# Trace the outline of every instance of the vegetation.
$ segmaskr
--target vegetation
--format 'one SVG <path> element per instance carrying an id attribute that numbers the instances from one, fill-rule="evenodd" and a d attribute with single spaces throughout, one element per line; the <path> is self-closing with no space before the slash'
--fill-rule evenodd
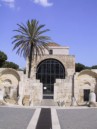
<path id="1" fill-rule="evenodd" d="M 9 68 L 18 69 L 20 67 L 18 65 L 12 62 L 5 61 L 7 60 L 7 56 L 4 52 L 0 51 L 0 68 Z"/>
<path id="2" fill-rule="evenodd" d="M 13 39 L 14 39 L 12 43 L 14 44 L 13 50 L 16 49 L 17 49 L 17 52 L 16 53 L 24 56 L 24 58 L 28 58 L 29 62 L 28 78 L 30 78 L 31 68 L 32 61 L 34 58 L 37 59 L 37 56 L 40 55 L 44 54 L 44 48 L 48 49 L 47 43 L 50 41 L 50 37 L 43 35 L 45 32 L 50 31 L 47 29 L 42 29 L 46 26 L 44 25 L 39 25 L 39 22 L 36 20 L 32 20 L 30 21 L 28 20 L 26 25 L 22 24 L 16 24 L 18 25 L 18 29 L 16 30 L 15 30 L 18 34 L 13 37 Z"/>
<path id="3" fill-rule="evenodd" d="M 75 71 L 78 72 L 79 72 L 85 69 L 85 65 L 78 63 L 76 63 L 75 67 Z"/>
<path id="4" fill-rule="evenodd" d="M 78 72 L 79 72 L 86 69 L 97 69 L 97 68 L 96 64 L 95 66 L 88 67 L 90 66 L 86 66 L 80 63 L 76 63 L 75 66 L 75 71 Z"/>
<path id="5" fill-rule="evenodd" d="M 97 69 L 97 65 L 95 65 L 90 68 L 94 69 Z"/>
<path id="6" fill-rule="evenodd" d="M 20 67 L 18 65 L 12 62 L 10 62 L 6 61 L 3 66 L 5 68 L 9 68 L 18 69 Z"/>
<path id="7" fill-rule="evenodd" d="M 0 67 L 2 67 L 4 63 L 7 59 L 7 56 L 4 52 L 0 51 Z"/>

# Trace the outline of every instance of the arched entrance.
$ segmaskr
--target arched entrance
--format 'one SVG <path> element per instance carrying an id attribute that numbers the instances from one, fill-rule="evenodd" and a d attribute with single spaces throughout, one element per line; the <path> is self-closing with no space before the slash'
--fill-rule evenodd
<path id="1" fill-rule="evenodd" d="M 46 98 L 46 97 L 49 98 L 53 98 L 54 88 L 54 84 L 57 78 L 58 79 L 64 79 L 65 77 L 65 69 L 61 62 L 55 59 L 47 59 L 43 61 L 37 66 L 36 79 L 39 79 L 42 84 L 43 82 L 43 97 Z"/>

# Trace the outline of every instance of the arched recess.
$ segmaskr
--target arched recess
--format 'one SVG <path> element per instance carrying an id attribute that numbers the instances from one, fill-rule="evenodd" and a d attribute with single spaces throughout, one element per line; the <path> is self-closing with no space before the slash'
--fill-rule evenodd
<path id="1" fill-rule="evenodd" d="M 0 76 L 5 75 L 3 74 L 7 75 L 5 74 L 10 74 L 14 75 L 17 79 L 19 82 L 20 80 L 20 76 L 17 71 L 11 68 L 5 68 L 4 70 L 3 68 L 1 72 L 0 70 Z"/>
<path id="2" fill-rule="evenodd" d="M 0 81 L 1 79 L 0 88 L 1 90 L 6 89 L 10 89 L 10 92 L 8 93 L 9 95 L 10 96 L 15 98 L 18 97 L 19 87 L 20 76 L 16 70 L 9 68 L 4 68 L 6 69 L 2 69 L 0 72 Z"/>
<path id="3" fill-rule="evenodd" d="M 77 81 L 78 86 L 77 84 L 79 91 L 79 102 L 82 101 L 80 102 L 85 101 L 85 97 L 88 99 L 86 99 L 88 102 L 89 98 L 89 94 L 91 91 L 96 93 L 97 96 L 97 73 L 91 70 L 87 70 L 89 69 L 85 70 L 84 70 L 79 73 L 77 77 L 77 79 L 78 83 Z"/>
<path id="4" fill-rule="evenodd" d="M 37 67 L 36 72 L 36 79 L 39 79 L 42 84 L 43 82 L 43 94 L 53 94 L 54 92 L 54 84 L 57 78 L 58 79 L 65 79 L 65 69 L 62 63 L 59 61 L 55 59 L 49 58 L 50 59 L 46 59 L 40 62 Z"/>
<path id="5" fill-rule="evenodd" d="M 78 75 L 78 77 L 82 75 L 85 75 L 86 74 L 94 77 L 97 78 L 97 73 L 91 70 L 87 69 L 86 70 L 82 70 Z"/>

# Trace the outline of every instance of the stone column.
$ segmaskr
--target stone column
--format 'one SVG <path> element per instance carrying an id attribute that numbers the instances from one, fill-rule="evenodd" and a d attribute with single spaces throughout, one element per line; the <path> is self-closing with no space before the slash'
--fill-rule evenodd
<path id="1" fill-rule="evenodd" d="M 89 102 L 91 102 L 95 103 L 96 101 L 96 94 L 93 92 L 92 91 L 89 95 Z"/>
<path id="2" fill-rule="evenodd" d="M 24 87 L 23 89 L 22 82 L 20 80 L 19 85 L 19 93 L 18 104 L 20 105 L 24 105 L 22 103 L 23 97 Z"/>
<path id="3" fill-rule="evenodd" d="M 23 97 L 21 95 L 18 99 L 18 104 L 22 106 L 23 104 L 22 103 Z"/>
<path id="4" fill-rule="evenodd" d="M 77 106 L 77 103 L 75 97 L 72 97 L 71 106 Z"/>
<path id="5" fill-rule="evenodd" d="M 93 92 L 92 91 L 89 95 L 89 106 L 92 107 L 97 107 L 96 102 L 96 94 Z"/>
<path id="6" fill-rule="evenodd" d="M 0 89 L 0 100 L 3 100 L 4 94 L 4 89 Z"/>

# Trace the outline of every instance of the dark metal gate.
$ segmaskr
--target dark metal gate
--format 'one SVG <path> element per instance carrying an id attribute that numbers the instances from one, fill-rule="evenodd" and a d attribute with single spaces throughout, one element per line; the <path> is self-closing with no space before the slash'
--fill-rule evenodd
<path id="1" fill-rule="evenodd" d="M 53 98 L 54 88 L 54 84 L 57 78 L 58 79 L 64 79 L 65 77 L 65 69 L 63 65 L 57 60 L 53 59 L 48 59 L 43 61 L 37 66 L 37 68 L 36 79 L 40 79 L 40 82 L 44 83 L 43 84 L 43 95 L 45 99 L 46 97 L 46 96 L 50 98 L 51 95 L 51 98 Z"/>

